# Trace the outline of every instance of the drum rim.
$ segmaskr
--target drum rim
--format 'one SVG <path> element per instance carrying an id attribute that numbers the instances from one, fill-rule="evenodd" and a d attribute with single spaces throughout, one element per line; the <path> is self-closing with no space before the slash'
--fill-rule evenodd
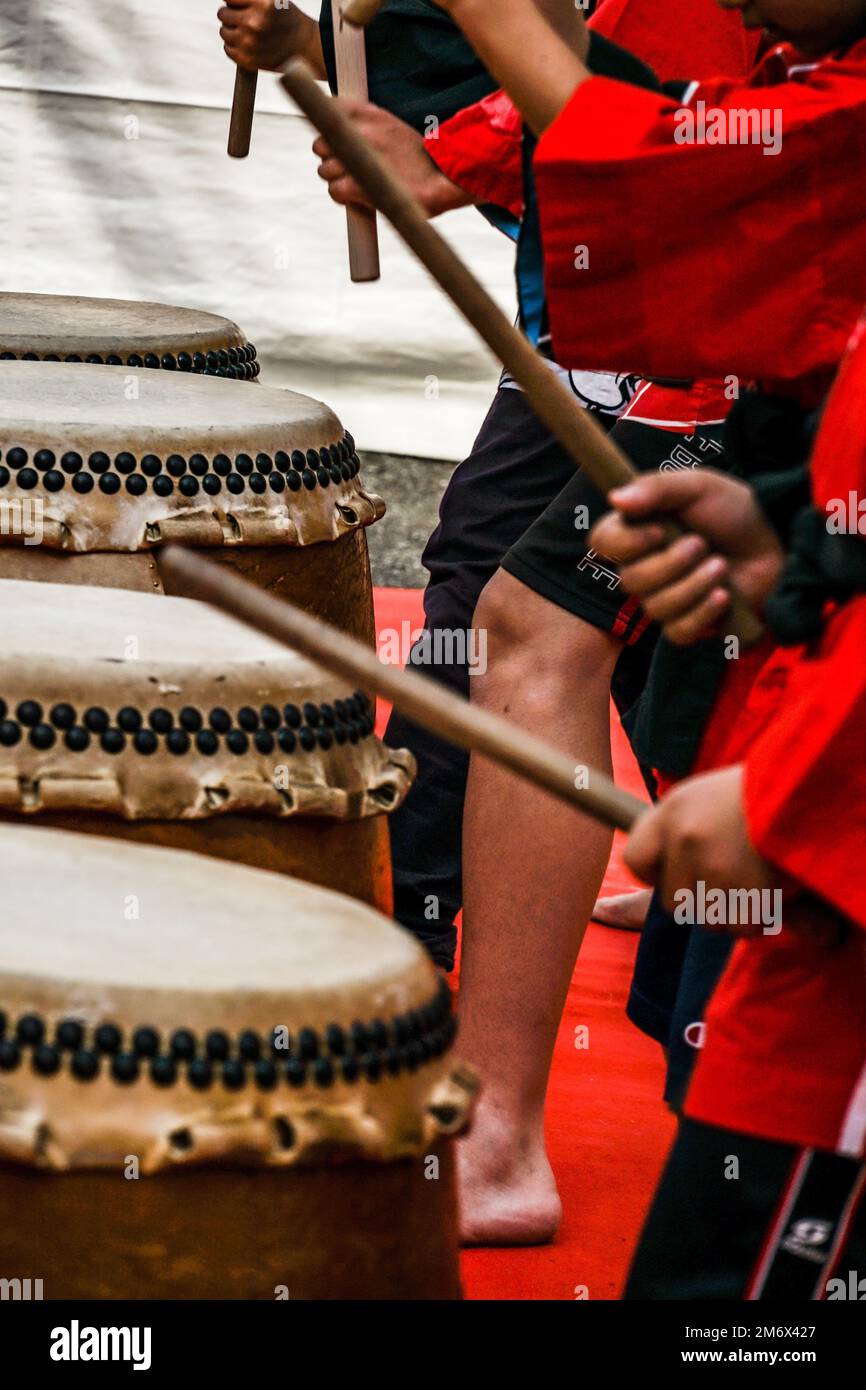
<path id="1" fill-rule="evenodd" d="M 46 1041 L 49 1029 L 43 1016 L 31 1011 L 13 1019 L 0 1007 L 5 1036 L 0 1037 L 0 1074 L 14 1073 L 29 1059 L 32 1072 L 47 1079 L 67 1072 L 81 1082 L 92 1082 L 102 1073 L 123 1087 L 148 1078 L 163 1089 L 185 1080 L 198 1091 L 220 1083 L 226 1090 L 239 1091 L 251 1085 L 262 1091 L 273 1091 L 281 1080 L 295 1090 L 310 1083 L 325 1091 L 337 1080 L 350 1085 L 411 1072 L 442 1057 L 450 1048 L 458 1032 L 450 988 L 442 979 L 428 1001 L 385 1019 L 355 1020 L 349 1025 L 332 1022 L 322 1029 L 304 1025 L 294 1028 L 287 1049 L 276 1044 L 277 1026 L 270 1040 L 251 1028 L 242 1030 L 234 1040 L 220 1029 L 210 1029 L 203 1037 L 181 1025 L 173 1029 L 166 1048 L 157 1031 L 145 1023 L 128 1029 L 126 1034 L 109 1019 L 86 1026 L 72 1015 L 54 1024 L 52 1041 Z"/>
<path id="2" fill-rule="evenodd" d="M 118 365 L 178 367 L 178 355 L 215 352 L 229 355 L 220 365 L 222 376 L 226 367 L 256 362 L 256 352 L 235 320 L 209 310 L 155 301 L 93 296 L 57 295 L 3 290 L 0 294 L 0 360 L 83 361 L 91 353 L 94 365 L 108 357 L 119 357 Z M 127 360 L 130 354 L 134 357 L 148 355 L 156 359 L 146 364 Z M 258 372 L 238 375 L 238 379 L 252 379 Z M 18 314 L 19 324 L 9 323 L 9 317 Z M 180 370 L 205 370 L 181 364 Z M 92 322 L 102 316 L 103 323 Z M 246 351 L 238 357 L 238 348 Z"/>

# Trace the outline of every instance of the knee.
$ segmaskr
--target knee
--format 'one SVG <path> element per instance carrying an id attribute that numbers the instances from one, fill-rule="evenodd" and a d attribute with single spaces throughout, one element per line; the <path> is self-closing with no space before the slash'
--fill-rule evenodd
<path id="1" fill-rule="evenodd" d="M 472 625 L 475 630 L 485 634 L 488 646 L 502 653 L 521 650 L 531 635 L 531 623 L 526 609 L 529 605 L 520 602 L 521 596 L 514 591 L 519 588 L 529 593 L 522 585 L 518 585 L 506 572 L 500 570 L 495 573 L 482 590 L 473 614 Z"/>
<path id="2" fill-rule="evenodd" d="M 533 683 L 566 682 L 573 687 L 575 682 L 597 681 L 608 687 L 621 646 L 611 635 L 542 597 L 500 569 L 482 591 L 474 613 L 473 626 L 479 636 L 484 635 L 491 672 L 499 671 L 504 678 L 526 680 Z"/>

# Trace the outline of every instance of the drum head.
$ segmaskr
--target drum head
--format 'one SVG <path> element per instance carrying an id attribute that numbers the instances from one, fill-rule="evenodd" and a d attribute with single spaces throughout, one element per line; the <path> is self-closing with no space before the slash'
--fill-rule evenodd
<path id="1" fill-rule="evenodd" d="M 275 817 L 309 815 L 348 820 L 378 814 L 399 804 L 408 789 L 414 764 L 408 753 L 386 748 L 374 735 L 373 710 L 367 697 L 296 654 L 196 601 L 108 589 L 0 580 L 0 607 L 4 614 L 4 672 L 0 688 L 0 808 L 21 813 L 87 810 L 132 820 L 187 820 L 249 811 Z"/>
<path id="2" fill-rule="evenodd" d="M 302 545 L 334 540 L 383 514 L 384 504 L 362 491 L 354 442 L 325 404 L 293 392 L 262 387 L 240 394 L 226 381 L 171 372 L 129 373 L 125 368 L 10 361 L 0 368 L 0 506 L 5 514 L 0 543 L 28 543 L 77 552 L 144 550 L 172 539 L 195 545 Z"/>
<path id="3" fill-rule="evenodd" d="M 135 1154 L 143 1172 L 204 1161 L 286 1164 L 362 1154 L 385 1159 L 418 1152 L 441 1131 L 458 1128 L 466 1116 L 468 1089 L 454 1089 L 447 1055 L 454 1033 L 449 992 L 416 939 L 357 902 L 290 879 L 182 853 L 21 826 L 3 826 L 4 910 L 0 918 L 0 1002 L 7 1028 L 0 1050 L 5 1104 L 0 1109 L 0 1156 L 53 1168 L 118 1166 Z"/>
<path id="4" fill-rule="evenodd" d="M 8 293 L 0 293 L 0 360 L 86 361 L 95 364 L 124 365 L 213 374 L 240 380 L 254 380 L 259 370 L 255 352 L 235 322 L 210 313 L 157 303 L 56 295 Z"/>

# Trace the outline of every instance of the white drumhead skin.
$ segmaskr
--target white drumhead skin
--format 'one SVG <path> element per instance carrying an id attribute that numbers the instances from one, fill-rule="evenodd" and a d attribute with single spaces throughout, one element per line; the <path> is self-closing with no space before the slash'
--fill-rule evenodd
<path id="1" fill-rule="evenodd" d="M 334 413 L 321 402 L 291 391 L 262 387 L 238 392 L 234 383 L 210 376 L 65 363 L 0 362 L 0 502 L 11 508 L 40 508 L 43 546 L 79 552 L 144 550 L 172 539 L 192 545 L 304 545 L 333 540 L 382 516 L 385 505 L 361 488 L 353 442 Z M 13 528 L 3 528 L 0 544 L 17 543 Z M 132 455 L 132 465 L 117 466 L 119 454 Z"/>
<path id="2" fill-rule="evenodd" d="M 415 762 L 407 751 L 387 749 L 374 734 L 372 706 L 358 692 L 297 654 L 195 600 L 113 589 L 0 580 L 0 611 L 3 615 L 4 660 L 0 684 L 0 808 L 30 814 L 87 810 L 131 820 L 184 820 L 250 812 L 278 818 L 302 814 L 344 820 L 376 815 L 399 806 L 411 782 Z M 144 749 L 121 711 L 132 710 L 142 730 L 153 729 L 154 710 L 170 717 L 168 730 L 159 725 Z M 100 709 L 108 733 L 88 725 L 87 710 Z M 229 715 L 229 729 L 213 721 L 215 708 Z M 211 742 L 202 746 L 199 729 Z"/>
<path id="3" fill-rule="evenodd" d="M 151 302 L 71 296 L 0 292 L 0 350 L 21 354 L 32 351 L 43 357 L 44 353 L 117 354 L 125 358 L 130 353 L 196 351 L 243 345 L 246 339 L 237 324 L 227 318 L 198 310 Z"/>
<path id="4" fill-rule="evenodd" d="M 99 431 L 100 447 L 112 455 L 118 447 L 142 453 L 144 444 L 155 453 L 184 453 L 183 441 L 231 438 L 248 451 L 257 432 L 274 431 L 287 435 L 297 429 L 313 432 L 317 442 L 339 440 L 343 432 L 336 416 L 324 403 L 288 390 L 260 386 L 254 391 L 234 392 L 230 383 L 212 377 L 157 371 L 131 374 L 122 367 L 104 367 L 96 373 L 87 364 L 10 362 L 0 364 L 0 430 L 7 448 L 16 438 L 34 440 L 63 432 L 96 441 Z"/>
<path id="5" fill-rule="evenodd" d="M 0 1183 L 3 1159 L 58 1171 L 77 1168 L 123 1169 L 135 1154 L 142 1176 L 182 1164 L 287 1166 L 362 1157 L 381 1160 L 424 1154 L 441 1133 L 462 1129 L 471 1105 L 475 1079 L 456 1068 L 450 1056 L 450 1010 L 431 962 L 416 939 L 357 901 L 271 873 L 216 862 L 187 853 L 15 825 L 3 825 L 4 909 L 0 917 L 0 1009 L 5 1014 L 7 1043 L 0 1080 Z M 206 1036 L 221 1032 L 228 1056 L 209 1063 L 207 1081 L 196 1086 L 188 1058 L 175 1054 L 170 1041 L 178 1029 L 193 1035 L 195 1058 L 207 1059 Z M 96 1032 L 108 1022 L 120 1031 L 118 1054 L 139 1060 L 123 1079 Z M 269 1083 L 260 1085 L 255 1060 L 240 1049 L 240 1034 L 252 1032 L 260 1039 L 259 1056 L 273 1061 Z M 134 1036 L 141 1027 L 156 1030 L 156 1056 L 169 1073 L 156 1076 L 151 1049 L 141 1051 Z M 58 1026 L 66 1021 L 82 1030 L 72 1049 L 59 1044 Z M 299 1069 L 302 1031 L 328 1074 L 312 1058 Z M 35 1018 L 41 1025 L 44 1049 L 25 1031 Z M 357 1020 L 365 1027 L 359 1044 L 350 1030 Z M 275 1028 L 289 1045 L 271 1049 Z M 82 1076 L 81 1057 L 90 1058 L 91 1071 Z"/>
<path id="6" fill-rule="evenodd" d="M 277 874 L 206 858 L 187 852 L 28 826 L 0 824 L 0 850 L 4 865 L 4 909 L 0 917 L 0 997 L 7 1012 L 29 1012 L 110 1018 L 122 1028 L 147 1023 L 162 1030 L 178 1028 L 270 1031 L 276 1024 L 324 1028 L 330 1022 L 390 1015 L 426 1001 L 435 990 L 435 972 L 416 940 L 370 907 L 342 895 Z"/>
<path id="7" fill-rule="evenodd" d="M 329 677 L 308 659 L 198 600 L 117 589 L 72 585 L 59 586 L 25 581 L 0 580 L 4 664 L 6 676 L 16 663 L 36 659 L 69 670 L 70 662 L 93 662 L 94 690 L 100 674 L 96 663 L 125 663 L 131 681 L 144 670 L 142 662 L 150 668 L 189 666 L 206 674 L 209 667 L 215 681 L 228 668 L 252 662 L 268 662 L 276 686 L 281 679 L 289 688 L 303 683 L 309 688 Z"/>

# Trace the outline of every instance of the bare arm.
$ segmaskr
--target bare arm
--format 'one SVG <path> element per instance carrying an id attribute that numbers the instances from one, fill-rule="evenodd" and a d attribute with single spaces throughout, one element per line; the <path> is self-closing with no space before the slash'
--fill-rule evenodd
<path id="1" fill-rule="evenodd" d="M 578 87 L 592 75 L 583 62 L 588 52 L 589 36 L 582 13 L 571 0 L 500 0 L 494 4 L 487 0 L 437 0 L 460 28 L 488 69 L 509 94 L 532 130 L 539 136 L 554 121 Z"/>
<path id="2" fill-rule="evenodd" d="M 450 210 L 473 203 L 472 195 L 450 180 L 436 165 L 427 153 L 423 136 L 397 117 L 371 103 L 337 97 L 337 101 L 377 152 L 383 157 L 431 218 Z M 320 136 L 314 141 L 313 150 L 320 160 L 318 175 L 327 183 L 331 199 L 340 204 L 356 203 L 372 206 L 366 194 L 332 153 L 324 137 Z"/>

